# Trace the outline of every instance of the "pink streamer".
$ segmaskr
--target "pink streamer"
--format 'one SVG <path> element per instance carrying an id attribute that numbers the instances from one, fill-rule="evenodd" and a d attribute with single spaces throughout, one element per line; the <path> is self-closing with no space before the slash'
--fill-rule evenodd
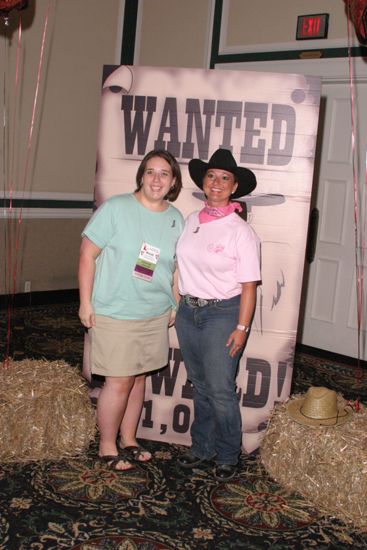
<path id="1" fill-rule="evenodd" d="M 11 298 L 8 308 L 7 339 L 4 365 L 5 369 L 9 364 L 9 360 L 11 333 L 11 329 L 12 307 L 16 290 L 17 270 L 17 264 L 20 245 L 20 231 L 22 222 L 23 206 L 21 205 L 19 211 L 19 216 L 17 222 L 16 233 L 14 241 L 14 258 L 13 256 L 11 215 L 9 216 L 10 226 L 8 245 L 9 279 L 9 289 L 12 285 Z M 46 11 L 38 67 L 36 84 L 31 121 L 29 129 L 25 163 L 23 177 L 22 194 L 23 198 L 29 175 L 30 154 L 33 142 L 33 134 L 36 116 L 39 91 L 40 86 L 46 39 L 51 0 L 49 0 Z M 17 97 L 17 92 L 19 85 L 21 41 L 21 15 L 19 18 L 19 25 L 15 79 L 15 97 Z M 13 180 L 12 175 L 9 179 L 9 207 L 10 215 L 13 208 L 12 199 L 13 201 Z M 12 161 L 12 173 L 14 166 L 14 155 Z M 15 147 L 13 144 L 13 154 Z M 15 133 L 13 132 L 14 139 Z"/>
<path id="2" fill-rule="evenodd" d="M 16 111 L 19 83 L 19 78 L 21 54 L 21 48 L 22 28 L 21 17 L 19 17 L 18 33 L 16 59 L 15 82 L 14 86 L 15 108 L 13 114 L 13 124 L 15 128 Z M 13 252 L 12 247 L 13 223 L 12 217 L 10 214 L 7 225 L 8 229 L 7 240 L 6 238 L 8 254 L 7 257 L 6 288 L 9 292 L 11 288 L 11 279 L 13 259 L 12 252 Z M 12 311 L 14 296 L 14 292 L 11 292 L 11 297 L 8 303 L 8 316 L 7 321 L 6 344 L 4 364 L 5 368 L 9 365 L 9 359 L 11 332 Z M 15 131 L 13 132 L 12 149 L 12 156 L 11 165 L 9 173 L 8 193 L 9 195 L 9 210 L 11 214 L 13 207 L 13 184 L 14 162 L 15 140 Z M 7 103 L 6 98 L 6 94 L 5 93 L 4 106 L 4 110 L 5 120 L 4 125 L 7 123 L 6 112 Z M 4 158 L 4 166 L 7 165 Z M 4 77 L 4 82 L 7 80 Z M 4 151 L 5 149 L 5 142 L 4 144 Z"/>
<path id="3" fill-rule="evenodd" d="M 27 179 L 28 181 L 29 169 L 30 154 L 32 143 L 33 133 L 39 90 L 41 78 L 41 73 L 43 62 L 44 53 L 46 37 L 49 16 L 50 4 L 50 0 L 46 11 L 44 25 L 41 47 L 40 56 L 38 67 L 36 86 L 30 127 L 27 147 L 27 151 L 24 171 L 23 182 L 23 186 L 22 190 L 24 195 Z M 20 209 L 20 223 L 22 220 L 22 206 Z"/>
<path id="4" fill-rule="evenodd" d="M 351 98 L 352 154 L 353 177 L 354 193 L 354 213 L 355 235 L 355 256 L 356 278 L 357 302 L 358 352 L 358 366 L 360 366 L 361 352 L 361 343 L 363 318 L 364 280 L 364 262 L 366 242 L 365 243 L 366 225 L 366 220 L 362 213 L 359 199 L 357 175 L 356 159 L 356 130 L 355 113 L 356 107 L 352 61 L 351 48 L 351 19 L 350 6 L 348 2 L 347 6 L 348 14 L 348 43 L 349 71 Z M 367 192 L 367 156 L 366 158 L 365 181 L 366 189 L 365 197 Z M 360 213 L 362 218 L 364 217 L 364 222 L 361 230 L 359 222 Z"/>

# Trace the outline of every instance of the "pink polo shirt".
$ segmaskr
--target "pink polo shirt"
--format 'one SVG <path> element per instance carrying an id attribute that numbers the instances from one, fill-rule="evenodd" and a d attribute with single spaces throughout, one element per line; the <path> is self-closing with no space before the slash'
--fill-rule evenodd
<path id="1" fill-rule="evenodd" d="M 196 297 L 210 299 L 227 299 L 240 294 L 242 290 L 241 283 L 253 281 L 260 281 L 260 241 L 252 227 L 235 213 L 229 215 L 207 223 L 200 224 L 197 211 L 187 217 L 184 230 L 179 239 L 176 250 L 179 272 L 179 291 L 182 296 L 188 294 Z"/>

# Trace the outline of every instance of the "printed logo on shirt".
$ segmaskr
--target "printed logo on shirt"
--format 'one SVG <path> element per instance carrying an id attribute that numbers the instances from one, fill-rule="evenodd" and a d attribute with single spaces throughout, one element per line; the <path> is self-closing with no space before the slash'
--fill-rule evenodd
<path id="1" fill-rule="evenodd" d="M 220 254 L 224 252 L 225 248 L 224 245 L 212 243 L 210 244 L 209 244 L 207 248 L 208 252 L 216 254 Z"/>

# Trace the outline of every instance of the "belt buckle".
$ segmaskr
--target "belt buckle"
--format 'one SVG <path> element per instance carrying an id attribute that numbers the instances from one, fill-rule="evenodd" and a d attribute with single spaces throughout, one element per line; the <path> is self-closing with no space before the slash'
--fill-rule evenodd
<path id="1" fill-rule="evenodd" d="M 199 298 L 197 298 L 197 304 L 199 307 L 203 307 L 207 305 L 208 304 L 208 300 Z"/>
<path id="2" fill-rule="evenodd" d="M 186 297 L 185 295 L 185 300 L 186 304 L 190 305 L 192 307 L 197 307 L 197 301 L 194 297 L 187 295 Z"/>

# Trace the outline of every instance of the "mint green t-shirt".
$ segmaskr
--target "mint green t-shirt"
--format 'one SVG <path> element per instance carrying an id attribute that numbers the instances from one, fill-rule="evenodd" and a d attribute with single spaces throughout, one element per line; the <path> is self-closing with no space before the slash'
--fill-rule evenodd
<path id="1" fill-rule="evenodd" d="M 160 315 L 175 305 L 172 290 L 172 275 L 175 269 L 175 251 L 177 241 L 183 229 L 183 218 L 180 212 L 170 204 L 164 212 L 154 212 L 142 206 L 133 194 L 116 195 L 103 203 L 93 215 L 82 234 L 100 248 L 101 252 L 96 261 L 96 269 L 93 288 L 92 302 L 96 314 L 104 315 L 117 319 L 145 319 Z M 143 241 L 161 250 L 151 281 L 146 281 L 132 276 Z"/>

